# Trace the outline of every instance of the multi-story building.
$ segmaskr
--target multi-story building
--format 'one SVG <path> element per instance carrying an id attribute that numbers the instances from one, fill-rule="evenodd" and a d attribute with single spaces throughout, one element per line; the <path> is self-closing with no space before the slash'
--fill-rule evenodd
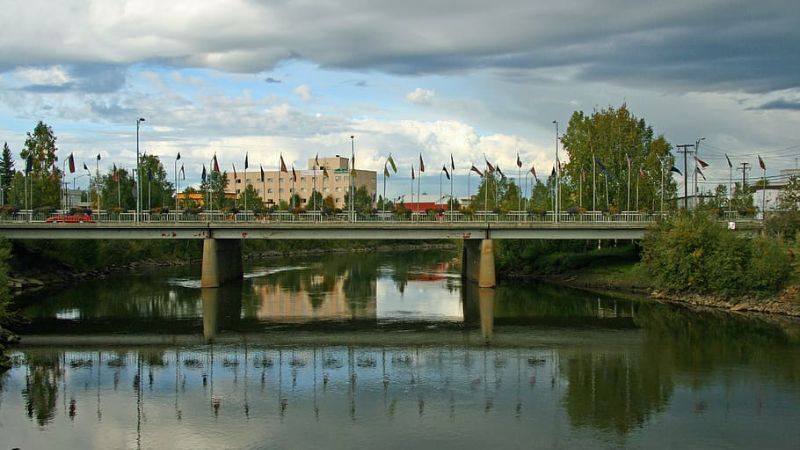
<path id="1" fill-rule="evenodd" d="M 345 195 L 351 187 L 351 179 L 349 167 L 349 158 L 337 156 L 319 159 L 319 167 L 314 159 L 308 159 L 308 170 L 295 169 L 296 180 L 293 180 L 292 168 L 288 167 L 288 172 L 281 172 L 277 170 L 265 170 L 263 181 L 260 170 L 233 173 L 227 172 L 227 181 L 226 192 L 238 196 L 245 190 L 247 185 L 252 185 L 258 195 L 264 202 L 267 207 L 278 205 L 280 201 L 289 202 L 292 195 L 296 192 L 300 198 L 300 206 L 308 207 L 313 191 L 321 192 L 323 198 L 332 197 L 335 207 L 342 208 L 345 204 Z M 356 169 L 353 179 L 355 189 L 365 186 L 372 199 L 376 198 L 377 175 L 375 171 L 361 170 Z M 323 176 L 326 171 L 328 176 Z"/>

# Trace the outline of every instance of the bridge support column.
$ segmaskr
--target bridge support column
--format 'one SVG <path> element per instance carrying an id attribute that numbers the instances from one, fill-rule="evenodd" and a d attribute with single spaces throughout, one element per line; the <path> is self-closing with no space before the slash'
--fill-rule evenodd
<path id="1" fill-rule="evenodd" d="M 462 276 L 466 281 L 478 283 L 478 286 L 482 288 L 492 288 L 496 286 L 495 264 L 494 255 L 493 242 L 491 239 L 473 240 L 466 239 L 464 243 L 462 254 Z"/>
<path id="2" fill-rule="evenodd" d="M 209 239 L 204 239 L 201 278 L 201 287 L 205 288 L 214 287 L 218 287 L 232 281 L 242 279 L 243 275 L 241 245 L 239 240 L 220 240 L 211 238 Z"/>

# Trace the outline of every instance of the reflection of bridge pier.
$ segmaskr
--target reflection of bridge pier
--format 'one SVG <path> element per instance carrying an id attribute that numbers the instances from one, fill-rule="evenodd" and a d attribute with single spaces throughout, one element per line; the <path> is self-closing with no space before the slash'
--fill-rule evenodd
<path id="1" fill-rule="evenodd" d="M 241 316 L 242 302 L 242 287 L 241 283 L 236 283 L 217 288 L 202 288 L 201 293 L 202 303 L 203 335 L 207 341 L 211 341 L 215 338 L 221 327 L 229 327 L 239 320 Z"/>
<path id="2" fill-rule="evenodd" d="M 481 288 L 475 283 L 466 282 L 462 284 L 462 307 L 464 320 L 465 324 L 473 325 L 479 322 L 482 336 L 488 344 L 492 340 L 493 334 L 495 299 L 495 290 L 488 288 Z"/>
<path id="3" fill-rule="evenodd" d="M 496 284 L 494 254 L 493 243 L 492 239 L 464 239 L 463 243 L 462 260 L 462 277 L 465 281 L 477 283 L 481 288 L 493 288 Z"/>

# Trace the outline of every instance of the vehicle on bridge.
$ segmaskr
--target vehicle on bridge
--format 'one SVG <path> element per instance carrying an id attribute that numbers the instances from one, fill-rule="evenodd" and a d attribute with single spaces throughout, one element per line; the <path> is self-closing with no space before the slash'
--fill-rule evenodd
<path id="1" fill-rule="evenodd" d="M 59 215 L 51 216 L 46 219 L 46 223 L 93 223 L 95 222 L 91 215 L 83 214 L 75 214 L 73 215 Z"/>

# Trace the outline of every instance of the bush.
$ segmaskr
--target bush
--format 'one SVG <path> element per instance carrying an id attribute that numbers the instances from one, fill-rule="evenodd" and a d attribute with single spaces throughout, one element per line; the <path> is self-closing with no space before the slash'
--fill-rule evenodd
<path id="1" fill-rule="evenodd" d="M 787 278 L 791 269 L 788 253 L 781 243 L 773 239 L 740 236 L 728 230 L 702 213 L 680 215 L 670 221 L 661 222 L 646 234 L 643 244 L 643 264 L 657 288 L 673 292 L 717 293 L 729 296 L 752 294 L 762 295 L 776 292 Z"/>

